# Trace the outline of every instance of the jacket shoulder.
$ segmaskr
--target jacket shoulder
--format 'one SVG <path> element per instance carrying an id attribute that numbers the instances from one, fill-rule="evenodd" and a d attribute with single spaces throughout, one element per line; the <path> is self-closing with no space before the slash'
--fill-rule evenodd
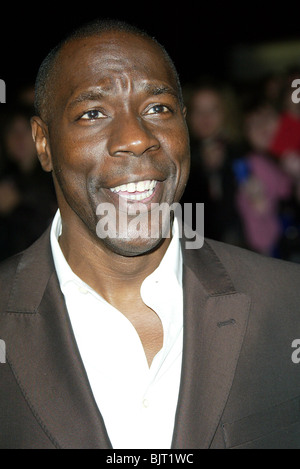
<path id="1" fill-rule="evenodd" d="M 34 294 L 35 290 L 39 290 L 41 286 L 45 284 L 50 274 L 54 270 L 49 235 L 50 229 L 47 229 L 45 233 L 34 243 L 27 249 L 5 260 L 0 263 L 0 313 L 6 307 L 11 296 L 18 297 L 27 297 L 30 291 L 30 296 Z"/>
<path id="2" fill-rule="evenodd" d="M 206 240 L 208 246 L 213 250 L 224 266 L 237 289 L 242 290 L 258 290 L 267 292 L 271 290 L 278 290 L 285 291 L 285 294 L 290 291 L 299 295 L 300 273 L 300 264 L 270 257 L 265 256 L 256 253 L 249 250 L 212 240 Z"/>
<path id="3" fill-rule="evenodd" d="M 3 305 L 7 304 L 8 300 L 15 277 L 17 272 L 18 266 L 22 257 L 23 253 L 19 253 L 5 260 L 0 263 L 0 300 L 1 310 Z"/>

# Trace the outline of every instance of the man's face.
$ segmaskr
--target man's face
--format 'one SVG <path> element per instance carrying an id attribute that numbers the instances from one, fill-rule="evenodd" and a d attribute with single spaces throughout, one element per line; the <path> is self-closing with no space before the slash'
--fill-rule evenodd
<path id="1" fill-rule="evenodd" d="M 59 204 L 64 222 L 75 227 L 81 224 L 96 238 L 96 226 L 100 217 L 96 214 L 99 204 L 110 203 L 118 210 L 121 202 L 129 204 L 143 204 L 147 209 L 147 216 L 141 219 L 140 233 L 148 233 L 151 204 L 165 202 L 169 204 L 179 201 L 187 181 L 189 168 L 189 150 L 188 135 L 184 115 L 180 105 L 174 74 L 158 47 L 150 41 L 127 33 L 108 32 L 101 35 L 74 41 L 65 46 L 61 53 L 59 71 L 55 87 L 55 99 L 52 105 L 53 112 L 49 128 L 48 147 Z M 121 236 L 115 238 L 97 239 L 111 250 L 123 255 L 139 255 L 152 249 L 161 241 L 157 239 L 130 236 L 126 239 Z"/>

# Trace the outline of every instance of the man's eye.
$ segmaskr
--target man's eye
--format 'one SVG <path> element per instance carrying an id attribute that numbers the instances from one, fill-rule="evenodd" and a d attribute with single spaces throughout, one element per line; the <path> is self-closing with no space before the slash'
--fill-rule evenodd
<path id="1" fill-rule="evenodd" d="M 167 106 L 158 104 L 153 106 L 147 111 L 147 114 L 158 114 L 163 113 L 170 112 L 170 110 Z"/>
<path id="2" fill-rule="evenodd" d="M 94 120 L 99 119 L 105 117 L 105 116 L 101 111 L 97 110 L 90 110 L 81 116 L 81 119 L 88 120 Z"/>

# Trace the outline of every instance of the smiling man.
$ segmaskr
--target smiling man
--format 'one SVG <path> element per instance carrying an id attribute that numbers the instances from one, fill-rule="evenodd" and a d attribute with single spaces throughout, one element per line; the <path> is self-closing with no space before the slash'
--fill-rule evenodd
<path id="1" fill-rule="evenodd" d="M 64 45 L 52 60 L 52 69 L 41 92 L 38 78 L 37 97 L 37 106 L 40 116 L 33 118 L 33 132 L 42 166 L 47 171 L 52 171 L 62 220 L 62 231 L 59 240 L 61 249 L 71 269 L 111 305 L 123 313 L 133 324 L 142 342 L 149 365 L 162 346 L 163 338 L 163 329 L 161 321 L 155 311 L 143 302 L 140 293 L 142 281 L 157 268 L 170 242 L 170 237 L 164 239 L 147 236 L 151 227 L 151 204 L 172 203 L 179 200 L 186 185 L 189 167 L 189 155 L 188 138 L 179 86 L 176 75 L 160 46 L 139 34 L 112 30 L 106 23 L 101 26 L 103 34 L 86 37 L 83 31 Z M 129 205 L 141 204 L 146 207 L 141 224 L 139 237 L 118 230 L 118 237 L 100 237 L 96 232 L 98 218 L 97 213 L 102 204 L 112 204 L 116 209 L 113 215 L 123 208 L 124 200 Z"/>
<path id="2" fill-rule="evenodd" d="M 0 270 L 0 337 L 5 345 L 5 359 L 0 366 L 0 448 L 139 448 L 162 449 L 173 448 L 300 447 L 300 426 L 299 405 L 300 373 L 291 359 L 293 341 L 300 337 L 299 312 L 300 266 L 261 257 L 246 251 L 209 240 L 198 250 L 187 249 L 181 237 L 178 220 L 165 213 L 158 217 L 156 235 L 149 236 L 155 212 L 162 205 L 170 206 L 179 202 L 187 182 L 189 170 L 189 142 L 179 81 L 174 65 L 162 46 L 144 33 L 125 23 L 96 21 L 79 29 L 51 51 L 40 67 L 36 84 L 36 116 L 32 118 L 33 136 L 43 170 L 52 172 L 59 208 L 50 228 L 32 247 L 2 264 Z M 107 207 L 106 222 L 114 227 L 114 236 L 107 234 L 100 220 Z M 118 217 L 125 213 L 129 220 L 125 230 Z M 131 223 L 139 210 L 139 226 Z"/>

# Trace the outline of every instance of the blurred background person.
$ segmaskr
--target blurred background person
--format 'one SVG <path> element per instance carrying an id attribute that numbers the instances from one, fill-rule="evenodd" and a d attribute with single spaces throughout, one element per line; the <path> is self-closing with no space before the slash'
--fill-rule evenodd
<path id="1" fill-rule="evenodd" d="M 246 247 L 262 254 L 276 256 L 279 242 L 282 235 L 282 227 L 280 217 L 280 202 L 291 195 L 291 180 L 282 169 L 270 151 L 271 147 L 280 124 L 280 113 L 268 102 L 257 101 L 250 103 L 244 113 L 244 134 L 248 149 L 243 157 L 235 161 L 234 167 L 237 180 L 239 185 L 236 197 L 238 210 L 242 221 Z"/>
<path id="2" fill-rule="evenodd" d="M 190 89 L 187 99 L 188 119 L 191 141 L 191 172 L 186 191 L 182 199 L 182 203 L 193 202 L 204 202 L 205 223 L 204 228 L 205 236 L 211 238 L 233 244 L 241 244 L 241 238 L 240 222 L 235 207 L 235 196 L 236 186 L 234 174 L 232 168 L 232 162 L 238 153 L 240 136 L 238 114 L 238 109 L 234 93 L 229 87 L 222 87 L 218 84 L 210 80 L 202 80 Z"/>
<path id="3" fill-rule="evenodd" d="M 18 106 L 10 109 L 6 104 L 1 120 L 0 131 L 1 153 L 0 188 L 0 260 L 26 248 L 41 235 L 51 221 L 56 209 L 56 200 L 50 175 L 42 171 L 36 154 L 29 121 L 32 114 L 31 108 Z"/>

